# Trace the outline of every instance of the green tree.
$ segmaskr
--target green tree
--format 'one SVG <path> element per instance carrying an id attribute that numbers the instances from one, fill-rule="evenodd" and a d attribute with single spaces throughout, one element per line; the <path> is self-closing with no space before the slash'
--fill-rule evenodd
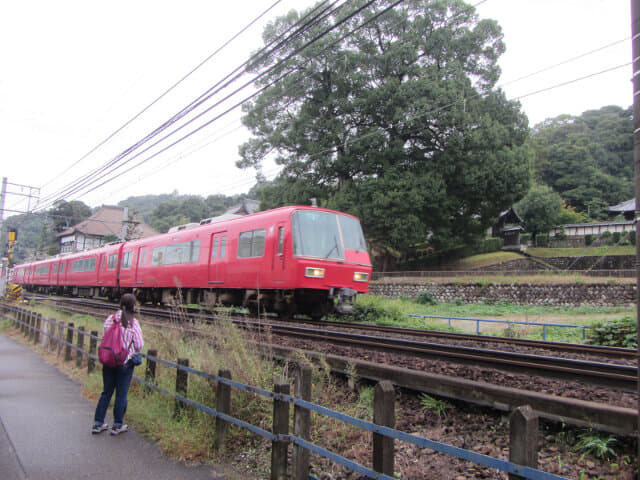
<path id="1" fill-rule="evenodd" d="M 81 201 L 73 201 L 69 202 L 62 200 L 55 203 L 53 207 L 47 213 L 52 220 L 55 232 L 55 233 L 59 233 L 79 223 L 92 215 L 92 209 Z"/>
<path id="2" fill-rule="evenodd" d="M 459 0 L 410 0 L 367 23 L 373 16 L 392 4 L 390 0 L 382 0 L 365 9 L 304 50 L 294 51 L 347 14 L 343 12 L 288 44 L 284 50 L 264 58 L 255 58 L 252 71 L 272 70 L 260 80 L 266 89 L 245 107 L 244 123 L 255 136 L 240 147 L 238 166 L 259 168 L 265 158 L 272 156 L 284 168 L 277 179 L 259 190 L 263 208 L 294 203 L 307 203 L 315 197 L 320 204 L 359 215 L 369 241 L 387 251 L 405 249 L 428 238 L 432 246 L 444 248 L 479 237 L 500 213 L 525 195 L 529 180 L 529 150 L 523 145 L 528 135 L 527 120 L 517 103 L 508 101 L 502 91 L 493 88 L 500 74 L 497 61 L 504 48 L 500 26 L 493 20 L 479 20 L 473 7 Z M 265 44 L 277 38 L 302 16 L 294 11 L 268 25 L 263 34 Z M 353 8 L 365 4 L 353 1 Z"/>
<path id="3" fill-rule="evenodd" d="M 585 112 L 580 116 L 563 115 L 545 121 L 534 128 L 530 142 L 535 153 L 533 167 L 536 178 L 554 189 L 572 206 L 594 219 L 607 219 L 606 207 L 632 198 L 634 194 L 632 115 L 631 108 L 625 109 L 615 106 L 608 106 L 600 109 Z"/>
<path id="4" fill-rule="evenodd" d="M 524 222 L 526 230 L 532 234 L 535 239 L 536 234 L 549 232 L 551 228 L 559 223 L 564 211 L 564 206 L 563 201 L 559 194 L 546 185 L 534 184 L 525 196 L 515 207 Z"/>

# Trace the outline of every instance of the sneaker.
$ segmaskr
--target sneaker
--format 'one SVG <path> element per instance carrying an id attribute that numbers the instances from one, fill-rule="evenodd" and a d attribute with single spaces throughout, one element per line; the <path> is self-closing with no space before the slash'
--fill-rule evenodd
<path id="1" fill-rule="evenodd" d="M 101 433 L 101 432 L 109 429 L 109 428 L 108 424 L 104 423 L 102 425 L 96 424 L 98 425 L 94 425 L 91 431 L 92 434 L 97 434 Z"/>
<path id="2" fill-rule="evenodd" d="M 128 427 L 127 424 L 121 424 L 123 425 L 119 426 L 114 425 L 111 430 L 110 433 L 112 435 L 117 435 L 128 431 Z"/>

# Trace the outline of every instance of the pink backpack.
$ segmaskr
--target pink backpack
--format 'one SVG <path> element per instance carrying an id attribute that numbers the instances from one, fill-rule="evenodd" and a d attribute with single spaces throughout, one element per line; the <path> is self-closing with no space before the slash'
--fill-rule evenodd
<path id="1" fill-rule="evenodd" d="M 98 356 L 99 360 L 104 366 L 115 367 L 124 365 L 129 350 L 125 348 L 120 322 L 114 321 L 110 327 L 107 330 L 102 338 L 98 351 Z"/>

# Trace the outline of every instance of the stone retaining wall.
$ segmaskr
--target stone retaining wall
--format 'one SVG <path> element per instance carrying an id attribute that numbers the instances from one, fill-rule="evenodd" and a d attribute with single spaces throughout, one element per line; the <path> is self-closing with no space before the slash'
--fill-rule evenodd
<path id="1" fill-rule="evenodd" d="M 371 293 L 387 297 L 404 296 L 414 298 L 422 291 L 429 291 L 438 302 L 452 302 L 461 301 L 465 303 L 474 303 L 504 301 L 516 304 L 527 305 L 552 305 L 571 306 L 588 305 L 599 306 L 634 305 L 636 300 L 636 284 L 481 284 L 435 283 L 385 283 L 373 282 L 368 286 Z"/>

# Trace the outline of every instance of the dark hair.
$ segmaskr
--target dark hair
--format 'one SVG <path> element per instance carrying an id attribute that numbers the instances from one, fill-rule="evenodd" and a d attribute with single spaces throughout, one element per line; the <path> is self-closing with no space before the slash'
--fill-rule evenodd
<path id="1" fill-rule="evenodd" d="M 122 319 L 122 325 L 127 329 L 129 322 L 133 317 L 134 310 L 136 303 L 136 297 L 132 294 L 127 293 L 122 295 L 120 302 L 120 306 L 123 312 Z"/>

